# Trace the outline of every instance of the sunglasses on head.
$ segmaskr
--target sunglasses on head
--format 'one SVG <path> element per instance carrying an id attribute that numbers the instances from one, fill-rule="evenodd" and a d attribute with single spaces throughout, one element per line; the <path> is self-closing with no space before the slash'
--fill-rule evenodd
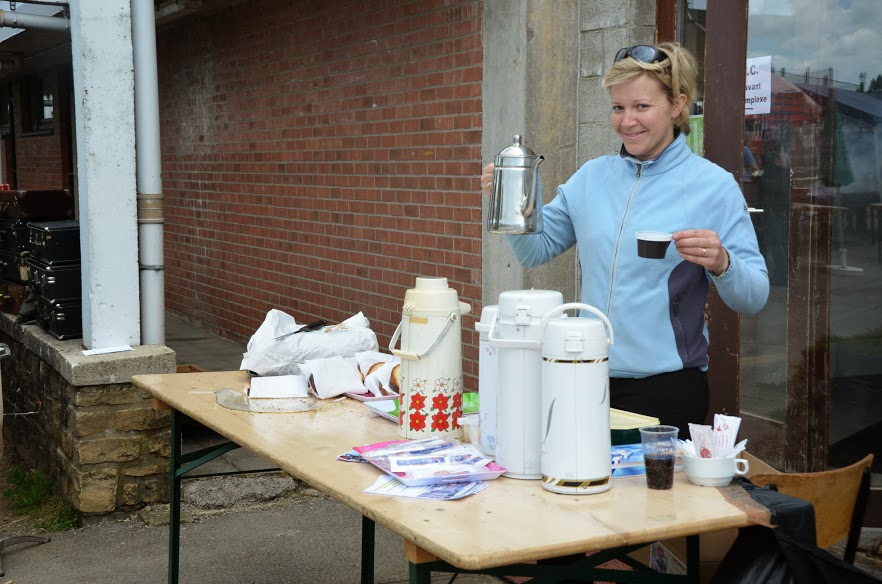
<path id="1" fill-rule="evenodd" d="M 629 57 L 637 61 L 649 64 L 663 61 L 668 58 L 667 54 L 660 50 L 652 46 L 646 45 L 637 45 L 624 48 L 618 51 L 614 59 L 614 63 Z"/>

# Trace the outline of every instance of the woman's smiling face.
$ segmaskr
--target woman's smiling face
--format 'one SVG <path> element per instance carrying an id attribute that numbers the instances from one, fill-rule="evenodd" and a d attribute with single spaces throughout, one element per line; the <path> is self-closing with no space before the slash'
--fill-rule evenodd
<path id="1" fill-rule="evenodd" d="M 674 123 L 686 101 L 686 95 L 680 94 L 672 105 L 663 86 L 656 80 L 645 74 L 632 80 L 608 87 L 612 109 L 610 117 L 611 125 L 622 140 L 626 151 L 632 156 L 642 161 L 654 159 L 674 140 Z"/>

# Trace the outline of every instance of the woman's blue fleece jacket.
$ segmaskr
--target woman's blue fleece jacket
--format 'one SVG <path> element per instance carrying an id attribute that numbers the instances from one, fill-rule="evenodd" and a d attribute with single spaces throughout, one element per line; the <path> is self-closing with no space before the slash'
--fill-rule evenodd
<path id="1" fill-rule="evenodd" d="M 739 313 L 756 314 L 765 305 L 769 291 L 768 273 L 744 197 L 732 175 L 710 161 L 693 154 L 680 134 L 658 159 L 642 162 L 623 154 L 597 158 L 586 163 L 558 190 L 556 198 L 543 208 L 543 233 L 507 237 L 519 261 L 529 268 L 545 263 L 576 244 L 581 264 L 582 301 L 603 311 L 612 323 L 615 339 L 609 357 L 610 377 L 641 377 L 693 367 L 708 368 L 708 334 L 704 316 L 709 284 L 712 280 L 725 304 Z M 730 258 L 730 267 L 718 279 L 698 265 L 681 259 L 672 241 L 663 260 L 638 257 L 635 231 L 674 232 L 689 229 L 710 229 L 717 233 Z"/>

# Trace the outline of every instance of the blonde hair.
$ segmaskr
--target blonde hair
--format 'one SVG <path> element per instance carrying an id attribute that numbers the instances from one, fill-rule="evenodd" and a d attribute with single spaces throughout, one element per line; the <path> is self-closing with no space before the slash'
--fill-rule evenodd
<path id="1" fill-rule="evenodd" d="M 690 130 L 689 117 L 691 113 L 696 87 L 697 64 L 693 55 L 677 43 L 662 43 L 655 46 L 668 57 L 658 63 L 646 63 L 630 58 L 626 58 L 614 63 L 603 78 L 602 86 L 607 89 L 612 86 L 630 81 L 644 74 L 656 80 L 664 88 L 670 103 L 674 103 L 676 98 L 681 94 L 686 95 L 686 101 L 674 123 L 681 133 L 688 135 Z"/>

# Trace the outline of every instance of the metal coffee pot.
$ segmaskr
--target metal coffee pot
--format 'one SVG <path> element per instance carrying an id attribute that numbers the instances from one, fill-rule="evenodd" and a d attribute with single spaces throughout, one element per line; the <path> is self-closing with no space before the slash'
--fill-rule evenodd
<path id="1" fill-rule="evenodd" d="M 495 158 L 495 167 L 493 176 L 488 219 L 488 231 L 492 233 L 513 234 L 533 234 L 542 232 L 542 216 L 541 212 L 542 200 L 540 174 L 539 167 L 545 157 L 536 154 L 522 143 L 523 137 L 515 134 L 513 144 L 503 149 Z"/>

